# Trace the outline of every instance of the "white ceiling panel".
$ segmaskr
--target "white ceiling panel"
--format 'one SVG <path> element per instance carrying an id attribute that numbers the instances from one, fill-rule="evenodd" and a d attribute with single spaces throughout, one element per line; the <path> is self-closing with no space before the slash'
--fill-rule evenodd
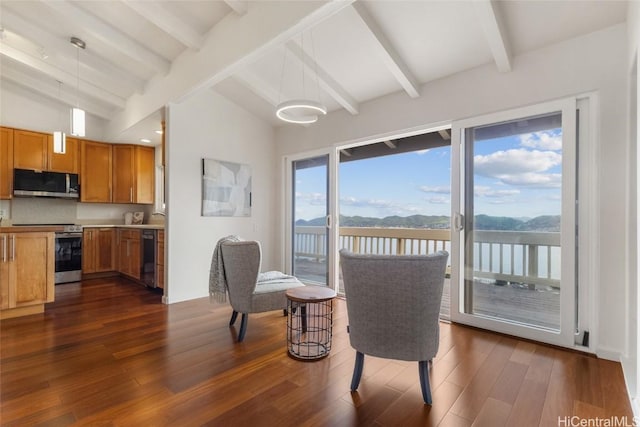
<path id="1" fill-rule="evenodd" d="M 353 8 L 349 7 L 318 25 L 312 32 L 315 49 L 315 56 L 317 63 L 357 100 L 361 102 L 381 96 L 388 93 L 398 91 L 401 87 L 385 67 L 383 60 L 376 50 L 373 38 L 369 31 L 357 16 Z M 304 48 L 307 53 L 312 54 L 308 35 Z"/>
<path id="2" fill-rule="evenodd" d="M 543 47 L 571 38 L 599 30 L 625 21 L 628 2 L 622 1 L 576 1 L 508 1 L 500 2 L 500 8 L 507 26 L 507 30 L 513 51 L 517 54 Z"/>
<path id="3" fill-rule="evenodd" d="M 626 21 L 628 1 L 510 0 L 423 1 L 383 0 L 324 4 L 326 12 L 302 17 L 295 14 L 309 6 L 309 2 L 296 1 L 192 0 L 105 0 L 87 1 L 65 0 L 0 0 L 0 77 L 5 87 L 16 87 L 42 97 L 44 104 L 57 99 L 62 106 L 75 104 L 77 98 L 90 114 L 108 121 L 127 111 L 128 106 L 151 96 L 144 90 L 169 78 L 190 80 L 195 71 L 180 65 L 181 58 L 194 58 L 216 42 L 236 63 L 216 64 L 203 58 L 189 64 L 212 68 L 198 71 L 203 81 L 218 82 L 202 86 L 204 90 L 213 90 L 274 126 L 292 126 L 278 121 L 274 116 L 275 105 L 282 101 L 303 97 L 319 100 L 332 112 L 344 109 L 355 116 L 366 101 L 395 92 L 404 92 L 406 96 L 421 96 L 419 85 L 485 64 L 498 63 L 501 72 L 509 72 L 511 57 Z M 280 30 L 281 37 L 270 36 L 274 42 L 258 60 L 252 60 L 243 46 L 262 29 L 283 24 L 289 14 L 299 17 Z M 136 125 L 119 133 L 115 140 L 136 142 L 142 137 L 159 139 L 152 131 L 160 126 L 162 105 L 153 105 L 148 111 L 159 110 Z M 81 37 L 88 47 L 80 52 L 68 42 L 71 36 Z M 232 76 L 221 81 L 219 77 L 226 67 L 234 70 Z M 76 96 L 78 51 L 80 55 L 79 92 Z M 231 53 L 234 49 L 248 55 L 239 59 Z M 234 38 L 221 39 L 219 34 L 240 34 Z M 254 27 L 257 21 L 265 24 L 259 29 Z M 59 90 L 57 80 L 65 83 Z"/>
<path id="4" fill-rule="evenodd" d="M 394 47 L 404 59 L 414 75 L 422 83 L 491 62 L 493 59 L 471 2 L 451 1 L 435 1 L 431 2 L 367 2 L 366 6 L 388 36 Z"/>

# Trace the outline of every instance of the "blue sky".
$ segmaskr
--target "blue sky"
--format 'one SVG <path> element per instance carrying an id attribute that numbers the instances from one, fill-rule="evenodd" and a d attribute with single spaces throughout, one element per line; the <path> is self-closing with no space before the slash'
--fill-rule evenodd
<path id="1" fill-rule="evenodd" d="M 560 129 L 532 133 L 476 142 L 474 148 L 474 198 L 475 214 L 517 217 L 531 217 L 560 214 L 560 184 L 562 155 Z M 429 215 L 450 215 L 451 207 L 451 147 L 440 147 L 434 149 L 342 163 L 339 170 L 340 213 L 349 216 L 355 215 L 377 217 L 383 217 L 392 215 L 407 216 L 416 214 Z M 322 168 L 311 168 L 298 171 L 296 178 L 296 219 L 312 219 L 323 215 L 326 200 L 323 193 L 326 177 Z"/>

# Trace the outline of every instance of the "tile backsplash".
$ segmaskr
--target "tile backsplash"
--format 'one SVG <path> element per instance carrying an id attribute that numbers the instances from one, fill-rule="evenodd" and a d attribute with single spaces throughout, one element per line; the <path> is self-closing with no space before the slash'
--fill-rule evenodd
<path id="1" fill-rule="evenodd" d="M 145 211 L 145 219 L 150 218 L 152 205 L 115 204 L 99 203 L 81 203 L 70 200 L 51 198 L 15 198 L 10 201 L 0 201 L 0 208 L 6 212 L 2 225 L 19 224 L 123 224 L 125 212 L 136 211 Z"/>

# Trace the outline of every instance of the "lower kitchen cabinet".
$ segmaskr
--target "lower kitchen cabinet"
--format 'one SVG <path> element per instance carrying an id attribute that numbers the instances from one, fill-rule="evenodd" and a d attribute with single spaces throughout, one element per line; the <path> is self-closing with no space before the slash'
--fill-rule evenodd
<path id="1" fill-rule="evenodd" d="M 164 238 L 165 234 L 164 230 L 158 230 L 157 235 L 156 263 L 156 286 L 159 288 L 164 289 L 164 272 L 165 264 L 164 260 L 165 256 L 164 249 Z"/>
<path id="2" fill-rule="evenodd" d="M 141 280 L 141 230 L 137 229 L 119 229 L 118 232 L 117 246 L 118 256 L 118 270 L 120 273 L 133 278 L 137 280 Z"/>
<path id="3" fill-rule="evenodd" d="M 0 311 L 0 318 L 7 318 L 43 312 L 45 303 L 54 301 L 55 291 L 54 285 L 55 263 L 55 234 L 51 232 L 23 232 L 21 233 L 0 233 Z"/>
<path id="4" fill-rule="evenodd" d="M 83 247 L 82 268 L 83 274 L 99 273 L 116 271 L 115 255 L 116 247 L 116 231 L 114 228 L 98 227 L 85 227 L 83 230 Z"/>

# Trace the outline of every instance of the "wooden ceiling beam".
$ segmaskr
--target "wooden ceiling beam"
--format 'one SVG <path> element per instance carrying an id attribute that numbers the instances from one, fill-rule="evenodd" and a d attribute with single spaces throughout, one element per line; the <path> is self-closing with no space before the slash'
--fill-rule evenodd
<path id="1" fill-rule="evenodd" d="M 23 52 L 13 47 L 6 43 L 0 43 L 0 54 L 12 59 L 28 67 L 50 76 L 54 80 L 60 81 L 64 84 L 74 88 L 78 86 L 77 75 L 65 72 L 41 59 L 38 59 Z M 79 91 L 83 94 L 88 95 L 120 109 L 124 109 L 126 104 L 124 99 L 105 90 L 80 80 L 79 85 Z"/>
<path id="2" fill-rule="evenodd" d="M 233 78 L 254 94 L 265 101 L 273 107 L 275 108 L 279 103 L 279 93 L 268 84 L 259 76 L 248 69 L 244 69 L 234 74 Z"/>
<path id="3" fill-rule="evenodd" d="M 511 72 L 511 55 L 504 25 L 498 10 L 498 6 L 497 2 L 490 0 L 478 0 L 473 2 L 476 12 L 497 66 L 499 72 Z"/>
<path id="4" fill-rule="evenodd" d="M 90 13 L 66 0 L 42 2 L 53 10 L 65 16 L 65 18 L 72 21 L 81 22 L 91 36 L 121 52 L 133 60 L 146 64 L 164 75 L 168 73 L 171 67 L 169 60 L 152 51 L 135 40 L 109 25 L 102 20 Z M 88 49 L 91 48 L 89 43 Z"/>
<path id="5" fill-rule="evenodd" d="M 2 73 L 2 78 L 23 88 L 41 95 L 63 104 L 69 108 L 76 105 L 77 99 L 75 93 L 67 91 L 60 91 L 58 87 L 54 84 L 48 84 L 39 79 L 13 69 L 5 67 Z M 99 106 L 94 102 L 87 102 L 83 100 L 80 105 L 82 109 L 91 114 L 104 119 L 109 120 L 113 114 L 113 110 Z M 67 116 L 64 120 L 65 125 L 69 121 Z"/>
<path id="6" fill-rule="evenodd" d="M 319 85 L 323 88 L 323 90 L 344 108 L 353 115 L 359 114 L 359 106 L 357 101 L 337 82 L 312 58 L 294 41 L 289 41 L 285 46 L 303 66 L 307 68 L 312 75 L 317 75 Z"/>
<path id="7" fill-rule="evenodd" d="M 243 15 L 247 13 L 248 7 L 248 1 L 244 0 L 224 0 L 225 3 L 237 14 L 242 16 Z"/>
<path id="8" fill-rule="evenodd" d="M 8 8 L 4 8 L 2 12 L 3 24 L 8 33 L 5 40 L 11 39 L 9 31 L 19 35 L 43 47 L 45 53 L 55 53 L 57 59 L 67 62 L 75 67 L 76 58 L 74 49 L 70 44 L 69 39 L 62 39 L 23 18 Z M 90 69 L 94 75 L 100 75 L 99 82 L 95 82 L 83 72 L 83 77 L 99 87 L 103 87 L 113 93 L 132 92 L 142 93 L 144 89 L 144 81 L 112 63 L 90 51 L 84 53 L 81 59 L 82 65 Z M 125 87 L 118 91 L 117 87 Z"/>
<path id="9" fill-rule="evenodd" d="M 389 70 L 410 97 L 415 98 L 420 97 L 420 89 L 417 81 L 410 71 L 408 67 L 397 51 L 392 45 L 375 19 L 371 16 L 363 2 L 356 2 L 351 5 L 365 26 L 366 26 L 376 42 L 378 52 Z"/>
<path id="10" fill-rule="evenodd" d="M 126 5 L 166 33 L 177 40 L 188 48 L 195 50 L 200 50 L 204 39 L 194 30 L 177 17 L 172 14 L 159 3 L 148 1 L 141 1 L 123 0 Z"/>

